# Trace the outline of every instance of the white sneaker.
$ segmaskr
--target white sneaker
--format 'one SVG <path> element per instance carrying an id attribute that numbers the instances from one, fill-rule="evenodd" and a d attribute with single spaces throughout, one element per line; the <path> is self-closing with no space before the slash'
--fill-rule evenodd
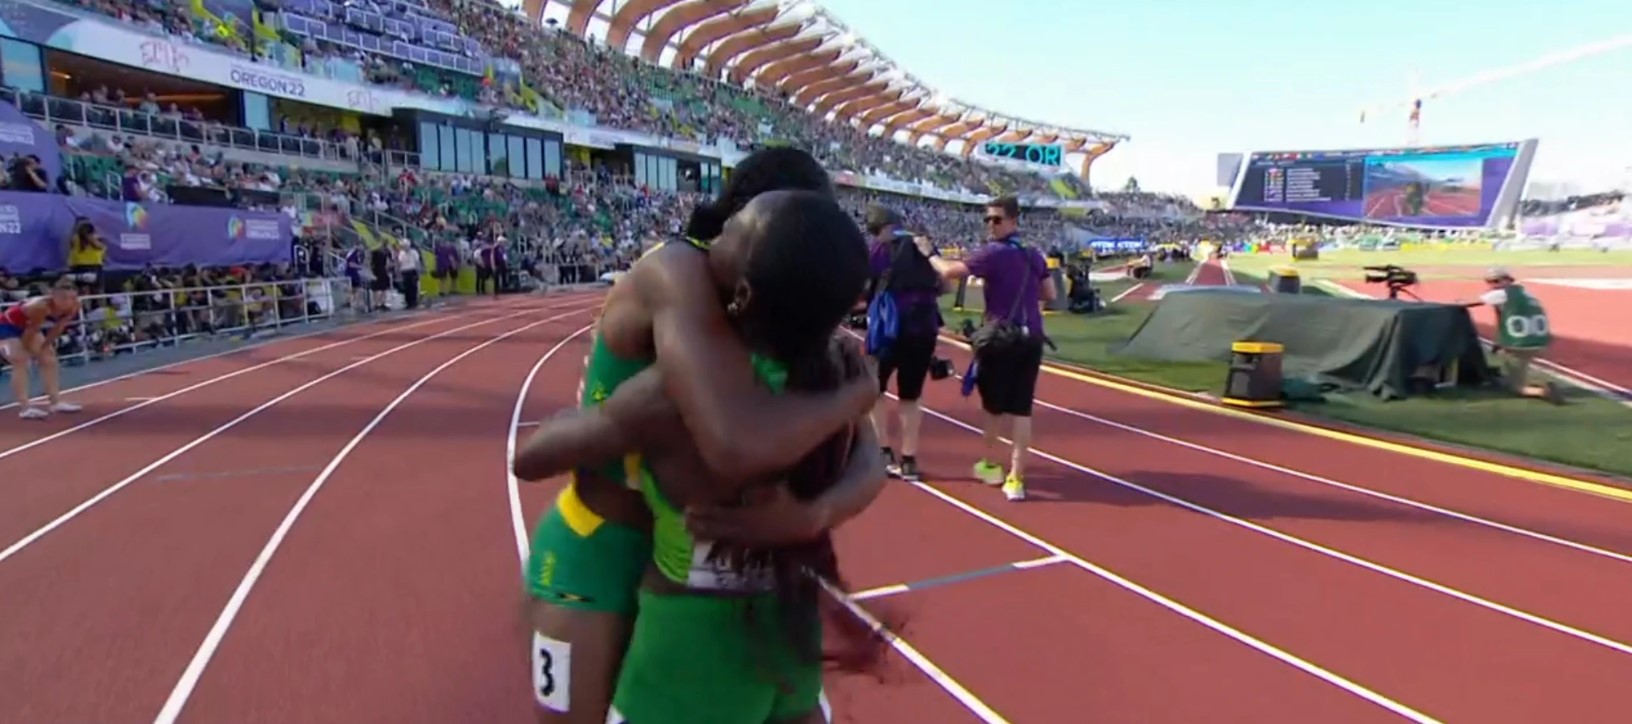
<path id="1" fill-rule="evenodd" d="M 63 401 L 54 404 L 50 406 L 50 411 L 60 413 L 65 413 L 70 414 L 79 412 L 83 409 L 81 405 L 74 403 Z"/>
<path id="2" fill-rule="evenodd" d="M 44 408 L 33 406 L 27 406 L 19 414 L 19 418 L 26 420 L 42 420 L 49 417 L 49 412 Z"/>

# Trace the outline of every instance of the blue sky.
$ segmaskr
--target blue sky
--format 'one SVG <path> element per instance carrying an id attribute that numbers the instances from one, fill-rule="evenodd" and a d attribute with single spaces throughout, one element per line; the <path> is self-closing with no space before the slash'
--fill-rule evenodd
<path id="1" fill-rule="evenodd" d="M 1255 149 L 1307 149 L 1402 146 L 1407 138 L 1406 110 L 1358 124 L 1360 108 L 1408 96 L 1407 75 L 1414 67 L 1424 85 L 1442 84 L 1632 32 L 1632 3 L 1627 0 L 1564 0 L 1496 2 L 1429 0 L 1238 0 L 1222 3 L 1194 0 L 821 0 L 824 6 L 919 79 L 960 100 L 1050 123 L 1126 133 L 1133 139 L 1094 164 L 1095 187 L 1119 186 L 1131 173 L 1145 188 L 1199 195 L 1213 188 L 1216 152 Z M 1531 181 L 1571 182 L 1586 191 L 1622 185 L 1632 166 L 1632 46 L 1424 102 L 1420 141 L 1429 144 L 1541 138 Z"/>

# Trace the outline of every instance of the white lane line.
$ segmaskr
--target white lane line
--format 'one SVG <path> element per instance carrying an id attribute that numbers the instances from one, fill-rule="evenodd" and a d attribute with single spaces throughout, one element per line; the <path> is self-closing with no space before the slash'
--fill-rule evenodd
<path id="1" fill-rule="evenodd" d="M 894 650 L 913 664 L 940 687 L 951 695 L 986 724 L 1008 724 L 1008 721 L 968 689 L 904 639 L 886 627 L 882 623 L 845 594 L 825 581 L 819 581 L 824 589 L 874 632 L 884 638 Z"/>
<path id="2" fill-rule="evenodd" d="M 0 552 L 0 564 L 41 538 L 67 523 L 95 505 L 125 488 L 167 463 L 275 405 L 319 384 L 376 360 L 429 341 L 468 329 L 534 313 L 540 310 L 528 310 L 453 328 L 430 336 L 407 342 L 362 360 L 354 362 L 294 388 L 250 410 L 176 449 L 110 486 L 22 538 Z M 574 310 L 570 314 L 587 310 Z"/>
<path id="3" fill-rule="evenodd" d="M 1228 286 L 1235 286 L 1236 283 L 1234 275 L 1226 260 L 1219 260 L 1219 265 L 1224 277 L 1225 285 Z"/>
<path id="4" fill-rule="evenodd" d="M 182 674 L 155 720 L 155 724 L 169 724 L 178 718 L 239 612 L 272 558 L 304 511 L 329 479 L 356 447 L 384 421 L 389 414 L 429 381 L 448 368 L 467 357 L 489 346 L 538 326 L 586 311 L 581 309 L 532 322 L 473 346 L 439 365 L 418 379 L 389 403 L 339 451 L 317 476 L 287 513 L 247 571 Z"/>
<path id="5" fill-rule="evenodd" d="M 1462 521 L 1632 565 L 1632 555 L 1606 549 L 1478 516 L 1336 480 L 1199 444 L 1054 404 L 1038 399 L 1035 404 L 1042 407 L 1120 430 L 1199 452 L 1326 486 L 1448 517 Z"/>
<path id="6" fill-rule="evenodd" d="M 1627 655 L 1632 655 L 1632 645 L 1627 644 L 1472 594 L 1292 535 L 1153 489 L 1049 453 L 1034 447 L 1030 452 L 1038 457 L 1182 508 L 1348 564 L 1482 608 Z M 925 407 L 926 413 L 977 434 L 981 432 L 979 428 Z"/>
<path id="7" fill-rule="evenodd" d="M 530 548 L 530 538 L 519 495 L 519 480 L 512 471 L 517 449 L 518 429 L 528 423 L 521 422 L 520 418 L 532 385 L 541 368 L 566 344 L 594 327 L 593 323 L 572 333 L 547 350 L 535 363 L 522 383 L 514 405 L 506 444 L 505 473 L 507 480 L 507 493 L 512 525 L 515 536 L 518 556 L 524 575 Z M 532 422 L 530 426 L 536 426 L 538 422 Z"/>
<path id="8" fill-rule="evenodd" d="M 1421 724 L 1439 724 L 1438 720 L 1338 674 L 1208 616 L 1177 601 L 1089 561 L 934 487 L 924 482 L 908 481 L 913 486 L 1007 533 L 1066 561 L 1085 571 L 1198 624 L 1406 719 Z M 980 434 L 980 429 L 924 406 L 925 413 L 968 431 Z M 1054 457 L 1033 448 L 1033 454 L 1079 470 L 1087 469 Z"/>
<path id="9" fill-rule="evenodd" d="M 850 599 L 857 602 L 935 588 L 950 584 L 982 579 L 1007 573 L 1032 569 L 1067 562 L 1058 556 L 1051 555 L 1038 558 L 993 566 L 982 569 L 958 573 L 921 580 L 880 586 L 848 594 Z"/>
<path id="10" fill-rule="evenodd" d="M 541 423 L 538 421 L 523 421 L 515 423 L 517 428 L 529 428 L 538 427 Z"/>
<path id="11" fill-rule="evenodd" d="M 1203 260 L 1198 261 L 1186 278 L 1183 284 L 1190 285 L 1194 284 L 1207 260 L 1203 258 Z"/>
<path id="12" fill-rule="evenodd" d="M 195 357 L 191 357 L 64 389 L 64 393 L 77 392 L 131 379 L 207 360 L 241 354 L 253 350 L 344 330 L 353 327 L 374 325 L 390 321 L 402 321 L 428 315 L 445 316 L 453 310 L 440 310 L 412 312 L 385 319 L 359 319 L 342 321 L 325 328 L 299 334 L 265 339 L 254 343 Z M 580 297 L 594 296 L 587 292 L 560 295 L 559 301 L 577 301 Z M 16 408 L 19 403 L 15 401 L 1 404 L 0 411 Z M 509 309 L 512 305 L 488 305 L 480 309 Z M 30 401 L 44 401 L 44 396 L 32 397 Z M 566 296 L 573 296 L 573 300 L 566 300 Z"/>
<path id="13" fill-rule="evenodd" d="M 138 377 L 165 370 L 206 360 L 239 354 L 252 350 L 280 343 L 289 342 L 333 332 L 352 326 L 374 324 L 388 320 L 359 320 L 351 322 L 345 322 L 323 329 L 290 336 L 264 340 L 251 344 L 196 357 L 191 357 L 173 362 L 91 382 L 62 390 L 65 393 L 76 392 Z M 19 402 L 14 401 L 0 405 L 0 411 L 17 407 Z M 417 312 L 401 316 L 399 319 L 407 319 L 425 315 Z M 43 400 L 43 397 L 33 397 L 31 401 Z"/>
<path id="14" fill-rule="evenodd" d="M 0 452 L 0 460 L 77 432 L 93 427 L 154 404 L 180 396 L 246 374 L 324 351 L 352 344 L 361 341 L 431 324 L 448 319 L 446 315 L 438 315 L 432 318 L 410 324 L 388 327 L 363 336 L 351 337 L 228 372 L 159 396 L 126 398 L 136 403 Z"/>
<path id="15" fill-rule="evenodd" d="M 1146 285 L 1142 282 L 1135 284 L 1127 289 L 1116 295 L 1107 304 L 1115 304 Z"/>
<path id="16" fill-rule="evenodd" d="M 1611 550 L 1530 529 L 1404 497 L 1391 494 L 1241 455 L 1123 423 L 1039 399 L 1034 402 L 1038 406 L 1109 427 L 1217 457 L 1301 479 L 1310 482 L 1394 503 L 1535 540 L 1632 565 L 1632 555 Z M 943 342 L 969 351 L 967 345 L 943 338 Z"/>

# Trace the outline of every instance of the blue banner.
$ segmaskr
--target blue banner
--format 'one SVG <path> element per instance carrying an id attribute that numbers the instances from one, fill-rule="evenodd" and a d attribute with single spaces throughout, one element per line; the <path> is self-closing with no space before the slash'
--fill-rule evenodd
<path id="1" fill-rule="evenodd" d="M 246 211 L 229 208 L 134 203 L 36 193 L 0 192 L 0 266 L 16 274 L 59 271 L 66 268 L 68 239 L 77 217 L 88 218 L 106 243 L 105 270 L 137 270 L 145 266 L 179 267 L 191 264 L 216 267 L 260 263 L 286 264 L 292 260 L 291 220 L 284 214 Z"/>

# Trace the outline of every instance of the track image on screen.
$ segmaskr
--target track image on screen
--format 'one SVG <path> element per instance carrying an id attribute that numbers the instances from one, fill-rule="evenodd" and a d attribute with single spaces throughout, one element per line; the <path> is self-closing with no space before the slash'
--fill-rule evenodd
<path id="1" fill-rule="evenodd" d="M 1487 225 L 1521 147 L 1520 142 L 1469 146 L 1399 149 L 1304 152 L 1266 152 L 1250 154 L 1236 186 L 1232 207 L 1240 210 L 1285 212 L 1410 226 L 1473 227 Z"/>

